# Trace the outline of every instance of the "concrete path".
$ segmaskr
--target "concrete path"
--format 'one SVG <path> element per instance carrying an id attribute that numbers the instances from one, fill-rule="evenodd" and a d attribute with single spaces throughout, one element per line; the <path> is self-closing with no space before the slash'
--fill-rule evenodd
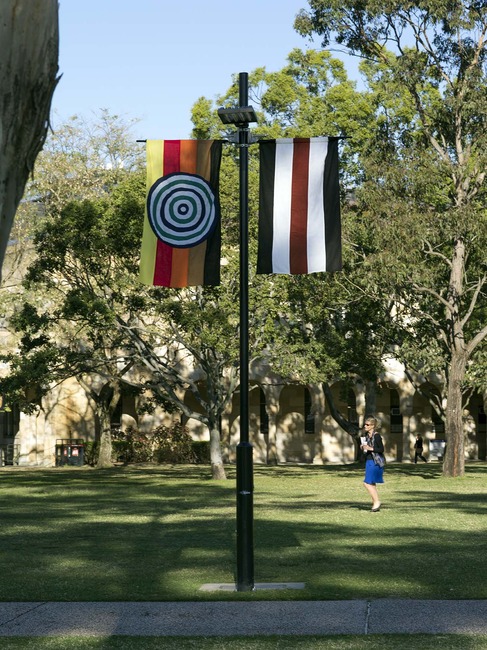
<path id="1" fill-rule="evenodd" d="M 423 633 L 487 634 L 487 601 L 434 601 L 381 599 L 383 600 L 327 601 L 186 602 L 132 602 L 66 603 L 52 602 L 0 603 L 0 637 L 77 635 L 82 636 L 206 636 L 373 634 L 396 633 Z"/>

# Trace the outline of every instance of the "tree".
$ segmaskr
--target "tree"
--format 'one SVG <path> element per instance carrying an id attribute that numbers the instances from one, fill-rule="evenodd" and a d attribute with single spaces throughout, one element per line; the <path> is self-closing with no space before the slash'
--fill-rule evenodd
<path id="1" fill-rule="evenodd" d="M 293 381 L 304 383 L 323 383 L 332 412 L 338 423 L 356 440 L 359 435 L 358 426 L 347 421 L 338 413 L 327 385 L 338 377 L 353 379 L 359 376 L 372 380 L 377 377 L 381 357 L 379 351 L 385 345 L 382 335 L 381 347 L 377 338 L 382 320 L 371 309 L 364 320 L 366 308 L 363 290 L 358 288 L 366 282 L 359 271 L 354 274 L 354 266 L 348 262 L 360 236 L 366 246 L 367 230 L 357 233 L 353 217 L 348 209 L 343 222 L 346 273 L 333 276 L 326 274 L 289 278 L 274 276 L 270 278 L 250 274 L 250 300 L 255 326 L 262 334 L 266 357 L 275 371 Z M 357 152 L 368 135 L 374 112 L 369 94 L 357 90 L 354 82 L 348 79 L 343 63 L 326 52 L 311 50 L 304 52 L 296 48 L 289 54 L 286 66 L 278 72 L 267 72 L 265 68 L 258 68 L 249 75 L 249 95 L 260 116 L 255 131 L 262 137 L 310 137 L 324 135 L 346 135 L 341 146 L 341 166 L 343 197 L 346 204 L 346 186 L 357 183 L 361 173 Z M 258 167 L 255 155 L 251 157 L 250 198 L 251 259 L 255 261 L 257 234 L 257 175 L 251 174 Z M 201 98 L 194 107 L 193 117 L 197 133 L 216 134 L 222 127 L 210 119 L 211 102 Z M 238 98 L 236 78 L 230 89 L 216 101 L 220 105 L 234 104 Z M 368 326 L 367 332 L 363 332 L 364 321 Z M 370 341 L 374 325 L 375 339 Z"/>
<path id="2" fill-rule="evenodd" d="M 376 389 L 384 358 L 388 349 L 388 326 L 375 302 L 364 296 L 359 284 L 361 280 L 347 262 L 344 272 L 331 275 L 319 274 L 288 279 L 279 306 L 280 317 L 275 328 L 275 339 L 269 347 L 269 358 L 273 368 L 284 376 L 293 377 L 301 383 L 321 385 L 326 400 L 332 416 L 341 428 L 348 433 L 358 446 L 360 435 L 359 422 L 351 422 L 337 409 L 330 386 L 339 378 L 351 387 L 358 381 L 366 386 L 366 413 L 375 413 Z"/>
<path id="3" fill-rule="evenodd" d="M 236 305 L 235 274 L 217 288 L 197 287 L 182 290 L 148 289 L 144 303 L 139 310 L 130 317 L 121 316 L 117 318 L 119 326 L 127 335 L 127 351 L 133 350 L 134 360 L 146 369 L 146 378 L 143 385 L 157 398 L 171 402 L 188 419 L 192 418 L 204 424 L 209 430 L 212 477 L 216 479 L 226 479 L 222 456 L 220 438 L 220 418 L 239 385 L 238 342 L 235 337 Z M 187 402 L 187 394 L 191 395 L 195 407 Z"/>
<path id="4" fill-rule="evenodd" d="M 141 227 L 127 216 L 142 210 L 142 201 L 132 198 L 130 202 L 126 196 L 132 196 L 138 180 L 138 196 L 143 196 L 144 180 L 142 174 L 132 174 L 126 182 L 113 189 L 109 199 L 99 199 L 97 203 L 68 204 L 64 209 L 44 222 L 34 242 L 37 256 L 27 270 L 24 281 L 26 291 L 23 305 L 18 304 L 16 312 L 11 316 L 11 325 L 21 336 L 17 350 L 2 357 L 10 365 L 10 372 L 0 383 L 5 396 L 28 412 L 54 385 L 75 376 L 94 403 L 101 431 L 98 464 L 102 467 L 111 464 L 110 420 L 124 386 L 133 388 L 129 373 L 134 363 L 125 357 L 123 351 L 124 338 L 114 325 L 114 316 L 109 307 L 117 304 L 116 287 L 107 282 L 106 277 L 110 272 L 117 273 L 119 283 L 123 284 L 125 270 L 132 264 L 132 273 L 137 268 L 136 251 L 140 238 Z M 119 201 L 123 202 L 124 209 L 109 209 Z M 98 217 L 103 210 L 106 215 L 104 221 Z M 116 250 L 123 251 L 117 258 Z M 117 262 L 123 256 L 123 263 Z"/>
<path id="5" fill-rule="evenodd" d="M 110 113 L 105 109 L 100 109 L 90 121 L 82 116 L 72 116 L 67 121 L 56 126 L 47 139 L 44 147 L 36 162 L 35 174 L 27 186 L 23 203 L 40 203 L 44 214 L 48 216 L 59 213 L 70 201 L 94 200 L 107 195 L 111 189 L 126 178 L 128 173 L 141 170 L 143 166 L 143 148 L 134 144 L 133 126 L 137 123 L 137 119 L 128 119 Z"/>
<path id="6" fill-rule="evenodd" d="M 103 467 L 111 463 L 110 414 L 116 406 L 121 390 L 133 389 L 125 376 L 132 366 L 119 359 L 120 338 L 107 316 L 98 314 L 96 306 L 84 304 L 84 316 L 91 324 L 90 331 L 83 330 L 83 322 L 75 315 L 84 297 L 69 282 L 83 266 L 86 272 L 96 267 L 95 255 L 106 256 L 106 264 L 113 264 L 113 256 L 107 248 L 106 239 L 114 238 L 134 254 L 139 245 L 140 227 L 134 232 L 129 223 L 117 225 L 113 216 L 108 216 L 105 225 L 97 222 L 98 211 L 95 207 L 76 210 L 70 202 L 84 196 L 98 202 L 98 209 L 107 204 L 107 197 L 111 196 L 112 204 L 124 203 L 127 212 L 134 209 L 134 187 L 138 187 L 139 203 L 136 208 L 141 211 L 144 179 L 140 171 L 142 159 L 140 149 L 133 146 L 132 123 L 102 110 L 91 123 L 75 116 L 51 133 L 37 159 L 35 175 L 27 184 L 24 199 L 20 205 L 14 228 L 19 244 L 8 248 L 20 253 L 14 258 L 9 254 L 9 272 L 13 277 L 10 290 L 2 292 L 2 307 L 10 317 L 10 327 L 15 329 L 20 338 L 17 351 L 3 357 L 10 365 L 10 374 L 2 380 L 5 396 L 29 412 L 52 386 L 70 377 L 76 376 L 94 405 L 100 429 L 100 439 L 98 464 Z M 43 284 L 36 276 L 36 245 L 45 248 L 43 255 L 52 272 L 48 282 Z M 65 252 L 70 249 L 78 249 L 83 262 L 79 263 Z M 66 263 L 61 273 L 54 261 L 61 259 Z M 105 384 L 100 387 L 93 380 L 94 375 Z M 119 218 L 124 219 L 126 215 L 121 208 Z M 126 263 L 131 258 L 124 248 Z M 23 289 L 19 283 L 23 276 L 25 280 Z M 61 231 L 56 230 L 57 218 Z"/>
<path id="7" fill-rule="evenodd" d="M 42 147 L 47 134 L 51 101 L 58 79 L 58 0 L 3 0 L 0 4 L 0 83 L 2 90 L 2 99 L 0 109 L 0 270 L 3 262 L 15 214 L 22 197 L 27 180 L 33 169 L 36 157 Z"/>
<path id="8" fill-rule="evenodd" d="M 10 374 L 0 382 L 6 397 L 28 409 L 33 408 L 45 391 L 68 377 L 77 377 L 96 409 L 102 432 L 100 464 L 108 463 L 110 442 L 110 416 L 121 390 L 137 391 L 141 399 L 161 404 L 168 410 L 177 408 L 188 418 L 195 418 L 210 428 L 212 471 L 214 478 L 225 478 L 220 445 L 219 418 L 238 385 L 238 347 L 235 342 L 235 271 L 233 267 L 234 233 L 232 228 L 234 199 L 229 188 L 224 199 L 226 244 L 223 289 L 200 289 L 174 290 L 144 287 L 138 282 L 138 265 L 145 196 L 144 173 L 139 173 L 142 148 L 134 148 L 130 135 L 130 125 L 103 111 L 93 124 L 76 117 L 61 126 L 50 136 L 36 164 L 36 175 L 29 184 L 23 208 L 26 212 L 36 205 L 42 205 L 23 289 L 24 309 L 18 287 L 10 307 L 15 313 L 9 320 L 19 339 L 18 351 L 3 357 L 10 364 Z M 184 392 L 192 393 L 198 406 L 189 406 Z M 94 375 L 103 380 L 103 387 L 89 379 Z M 32 383 L 37 386 L 35 393 L 25 388 Z M 228 159 L 230 169 L 235 172 L 235 165 Z"/>
<path id="9" fill-rule="evenodd" d="M 229 271 L 225 289 L 168 290 L 142 287 L 138 280 L 138 265 L 145 196 L 145 178 L 124 156 L 122 165 L 107 165 L 102 144 L 113 141 L 113 121 L 109 120 L 111 141 L 100 133 L 93 139 L 93 126 L 86 137 L 83 124 L 77 118 L 59 129 L 38 160 L 38 171 L 28 196 L 41 196 L 45 211 L 34 240 L 35 252 L 24 281 L 25 305 L 21 310 L 18 292 L 16 296 L 16 313 L 10 320 L 20 337 L 18 351 L 3 358 L 10 364 L 10 374 L 1 381 L 3 392 L 26 409 L 55 383 L 75 375 L 97 408 L 102 432 L 100 464 L 106 465 L 110 443 L 110 413 L 122 388 L 137 391 L 170 410 L 175 405 L 189 418 L 194 417 L 209 427 L 214 478 L 225 478 L 220 446 L 219 417 L 238 385 L 238 371 L 234 319 L 227 315 L 235 310 L 235 273 Z M 184 401 L 184 391 L 191 391 L 200 407 L 196 410 Z M 94 374 L 105 382 L 100 390 L 88 379 Z M 118 144 L 111 149 L 120 151 L 125 138 L 119 134 Z M 35 395 L 25 387 L 33 382 L 38 388 Z M 188 357 L 193 359 L 193 371 L 189 372 Z M 79 201 L 84 194 L 91 200 Z"/>
<path id="10" fill-rule="evenodd" d="M 37 258 L 29 268 L 26 279 L 27 288 L 42 292 L 44 305 L 27 304 L 13 322 L 23 334 L 19 351 L 4 358 L 11 366 L 11 373 L 0 383 L 0 387 L 8 396 L 19 398 L 14 389 L 25 390 L 29 369 L 36 368 L 36 377 L 46 392 L 54 382 L 75 375 L 85 386 L 98 407 L 106 444 L 102 441 L 102 450 L 109 448 L 109 413 L 116 405 L 116 395 L 126 386 L 159 404 L 176 406 L 188 418 L 194 418 L 207 426 L 210 433 L 212 473 L 214 478 L 225 478 L 220 445 L 219 418 L 238 386 L 238 347 L 235 343 L 233 273 L 224 288 L 201 288 L 177 290 L 141 286 L 137 279 L 145 189 L 141 176 L 132 174 L 126 181 L 112 190 L 110 197 L 94 202 L 71 203 L 45 223 L 36 238 Z M 86 379 L 94 373 L 105 380 L 105 385 L 94 393 Z M 199 407 L 190 406 L 184 398 L 189 391 Z"/>
<path id="11" fill-rule="evenodd" d="M 326 47 L 334 35 L 339 44 L 368 61 L 365 69 L 376 100 L 377 128 L 362 153 L 366 181 L 357 193 L 362 218 L 368 222 L 375 238 L 375 249 L 363 266 L 378 270 L 372 283 L 377 294 L 394 300 L 395 352 L 413 372 L 425 376 L 430 372 L 439 373 L 443 382 L 447 446 L 444 468 L 445 476 L 460 476 L 464 473 L 463 395 L 469 380 L 468 370 L 485 354 L 486 317 L 486 216 L 487 122 L 486 62 L 487 8 L 484 2 L 439 1 L 413 2 L 312 0 L 310 12 L 302 11 L 295 24 L 301 34 L 319 33 Z"/>

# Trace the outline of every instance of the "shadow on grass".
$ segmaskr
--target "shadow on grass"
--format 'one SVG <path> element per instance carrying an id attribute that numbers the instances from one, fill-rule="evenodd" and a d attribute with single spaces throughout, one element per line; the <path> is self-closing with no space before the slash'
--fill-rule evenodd
<path id="1" fill-rule="evenodd" d="M 365 462 L 358 461 L 353 463 L 328 465 L 314 465 L 290 464 L 274 466 L 254 465 L 254 475 L 259 476 L 265 476 L 271 478 L 284 478 L 300 480 L 311 475 L 348 476 L 352 471 L 364 472 Z M 421 464 L 393 462 L 386 462 L 386 472 L 394 476 L 413 476 L 428 480 L 443 478 L 443 466 L 441 462 L 435 461 Z M 466 462 L 465 469 L 465 476 L 487 474 L 487 463 L 479 461 Z"/>
<path id="2" fill-rule="evenodd" d="M 114 600 L 282 599 L 417 598 L 487 598 L 487 568 L 483 559 L 487 546 L 484 523 L 487 506 L 485 479 L 481 489 L 465 492 L 473 483 L 444 482 L 420 491 L 419 467 L 388 465 L 391 488 L 382 513 L 372 514 L 369 506 L 343 498 L 339 489 L 345 484 L 353 486 L 364 470 L 359 466 L 255 468 L 260 490 L 255 510 L 255 546 L 256 580 L 260 582 L 306 582 L 303 592 L 267 592 L 240 594 L 203 594 L 197 590 L 205 582 L 232 582 L 235 565 L 235 482 L 208 480 L 208 468 L 125 468 L 101 471 L 79 470 L 11 471 L 0 474 L 2 488 L 0 542 L 2 549 L 2 575 L 0 600 L 57 601 Z M 329 476 L 337 487 L 332 495 L 322 492 Z M 423 467 L 432 478 L 440 478 L 441 467 Z M 394 489 L 394 478 L 411 477 L 410 481 L 396 481 L 403 487 Z M 301 478 L 301 485 L 289 479 Z"/>
<path id="3" fill-rule="evenodd" d="M 94 637 L 31 638 L 25 637 L 9 639 L 8 646 L 2 646 L 10 650 L 66 650 L 72 648 L 79 650 L 162 650 L 265 650 L 340 650 L 407 650 L 484 650 L 487 646 L 486 636 L 476 635 L 429 635 L 409 634 L 407 635 L 364 635 L 276 636 L 206 637 L 130 637 L 114 636 L 106 638 Z"/>
<path id="4" fill-rule="evenodd" d="M 365 465 L 362 461 L 348 464 L 328 465 L 298 465 L 272 466 L 254 465 L 254 472 L 255 476 L 264 476 L 270 478 L 284 478 L 292 480 L 300 480 L 308 478 L 311 475 L 321 475 L 341 477 L 349 476 L 351 472 L 363 472 Z M 437 479 L 442 477 L 442 465 L 438 463 L 430 463 L 419 466 L 413 464 L 391 463 L 386 463 L 386 471 L 392 475 L 409 476 L 416 476 L 426 480 Z"/>
<path id="5" fill-rule="evenodd" d="M 215 556 L 219 555 L 225 568 L 232 565 L 231 543 L 233 532 L 234 487 L 231 481 L 207 481 L 198 470 L 191 475 L 190 469 L 177 472 L 177 480 L 169 467 L 158 470 L 139 469 L 91 471 L 77 470 L 2 473 L 3 500 L 0 506 L 2 525 L 0 539 L 4 550 L 0 600 L 117 600 L 164 599 L 192 580 L 196 563 L 202 576 L 215 566 Z M 181 575 L 186 576 L 178 586 Z"/>

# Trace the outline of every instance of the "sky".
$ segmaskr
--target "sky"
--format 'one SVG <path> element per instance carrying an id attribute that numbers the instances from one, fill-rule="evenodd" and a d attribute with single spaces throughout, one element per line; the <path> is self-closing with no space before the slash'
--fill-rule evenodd
<path id="1" fill-rule="evenodd" d="M 137 139 L 183 139 L 191 136 L 190 110 L 193 104 L 201 96 L 214 100 L 230 87 L 233 75 L 263 66 L 269 71 L 276 71 L 285 66 L 287 56 L 295 46 L 305 49 L 314 45 L 293 30 L 293 21 L 300 9 L 308 6 L 307 0 L 247 0 L 240 9 L 238 1 L 202 0 L 59 0 L 60 52 L 59 62 L 61 77 L 53 99 L 53 124 L 63 122 L 75 115 L 91 118 L 100 109 L 107 109 L 111 114 L 141 120 L 132 128 Z"/>

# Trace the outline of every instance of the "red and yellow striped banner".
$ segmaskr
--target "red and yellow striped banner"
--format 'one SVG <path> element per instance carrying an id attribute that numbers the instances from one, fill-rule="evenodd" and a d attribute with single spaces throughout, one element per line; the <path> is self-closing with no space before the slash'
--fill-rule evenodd
<path id="1" fill-rule="evenodd" d="M 221 234 L 218 192 L 222 142 L 210 140 L 147 140 L 147 189 L 148 197 L 143 232 L 140 267 L 140 279 L 144 284 L 171 287 L 182 287 L 200 285 L 218 285 L 220 281 L 220 256 Z M 185 241 L 190 241 L 191 245 L 185 246 Z M 202 223 L 208 217 L 210 221 Z"/>

